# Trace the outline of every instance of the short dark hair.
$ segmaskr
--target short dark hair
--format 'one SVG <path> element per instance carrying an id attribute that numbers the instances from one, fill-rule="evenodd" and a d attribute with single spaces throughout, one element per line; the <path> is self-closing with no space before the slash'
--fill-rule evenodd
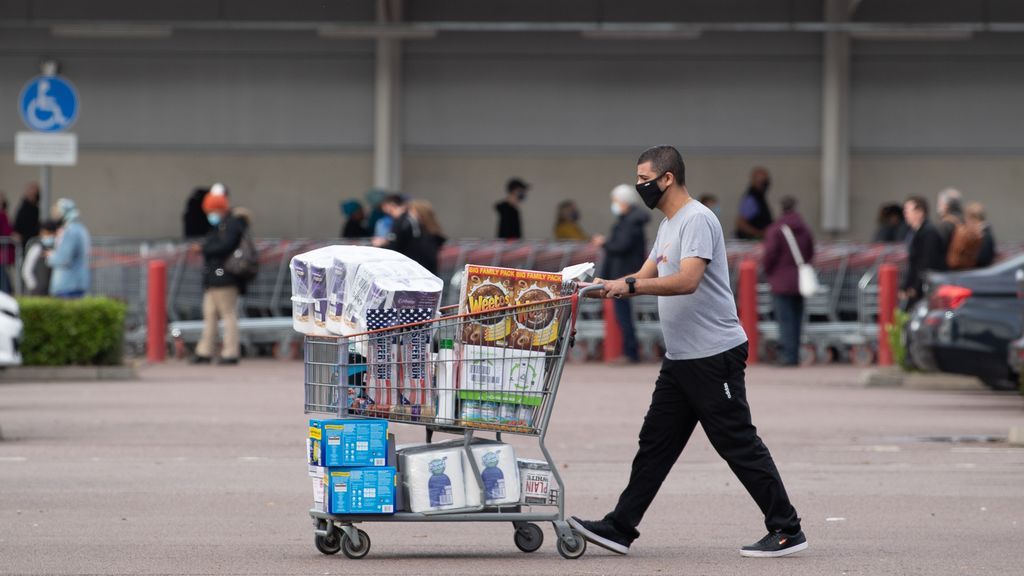
<path id="1" fill-rule="evenodd" d="M 920 196 L 909 196 L 905 202 L 913 205 L 917 209 L 922 210 L 926 216 L 928 213 L 928 203 L 926 199 Z"/>
<path id="2" fill-rule="evenodd" d="M 508 180 L 506 184 L 506 189 L 508 193 L 515 192 L 519 190 L 528 190 L 531 186 L 523 180 L 517 177 L 513 177 Z"/>
<path id="3" fill-rule="evenodd" d="M 790 212 L 796 209 L 797 203 L 797 199 L 791 195 L 787 195 L 782 198 L 780 202 L 782 208 L 784 212 Z"/>
<path id="4" fill-rule="evenodd" d="M 406 200 L 404 196 L 396 193 L 397 194 L 391 194 L 387 196 L 382 200 L 381 204 L 388 203 L 393 204 L 397 206 L 403 206 L 406 204 Z"/>
<path id="5" fill-rule="evenodd" d="M 681 155 L 677 149 L 671 146 L 662 145 L 649 148 L 642 153 L 637 162 L 638 166 L 649 161 L 657 174 L 672 173 L 679 184 L 685 185 L 685 166 Z"/>

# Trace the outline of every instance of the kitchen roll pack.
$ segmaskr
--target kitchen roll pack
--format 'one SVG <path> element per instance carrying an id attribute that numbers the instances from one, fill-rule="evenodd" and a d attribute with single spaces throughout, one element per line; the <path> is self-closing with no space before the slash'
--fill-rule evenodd
<path id="1" fill-rule="evenodd" d="M 410 511 L 421 512 L 480 507 L 480 489 L 460 439 L 446 442 L 400 446 L 398 452 L 400 474 Z M 519 503 L 521 491 L 518 465 L 513 447 L 503 443 L 477 440 L 471 448 L 484 484 L 486 504 L 491 506 Z M 452 505 L 448 506 L 437 496 L 439 487 L 445 487 L 450 484 L 452 491 Z M 438 470 L 442 469 L 447 479 L 438 479 Z M 461 472 L 459 477 L 455 479 L 456 470 Z"/>
<path id="2" fill-rule="evenodd" d="M 408 503 L 409 511 L 417 513 L 466 508 L 466 487 L 463 466 L 463 451 L 461 447 L 448 445 L 444 447 L 429 444 L 398 448 L 398 456 L 402 487 L 405 492 L 404 502 Z"/>

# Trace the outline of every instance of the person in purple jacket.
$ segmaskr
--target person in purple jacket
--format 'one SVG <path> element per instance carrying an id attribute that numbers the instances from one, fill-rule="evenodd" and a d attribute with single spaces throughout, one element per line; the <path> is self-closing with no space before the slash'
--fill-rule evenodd
<path id="1" fill-rule="evenodd" d="M 804 312 L 804 299 L 799 290 L 798 266 L 785 232 L 787 228 L 792 235 L 804 262 L 811 262 L 814 254 L 814 240 L 811 232 L 796 209 L 797 201 L 791 195 L 781 199 L 782 215 L 765 231 L 763 268 L 771 288 L 776 319 L 779 325 L 781 354 L 779 364 L 785 366 L 794 366 L 799 364 L 799 352 L 801 340 L 801 330 Z"/>

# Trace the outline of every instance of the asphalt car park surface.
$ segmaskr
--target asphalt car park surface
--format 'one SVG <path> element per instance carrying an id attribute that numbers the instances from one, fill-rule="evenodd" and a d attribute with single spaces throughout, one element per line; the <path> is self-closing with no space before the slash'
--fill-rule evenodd
<path id="1" fill-rule="evenodd" d="M 592 545 L 580 560 L 564 560 L 556 553 L 551 525 L 543 526 L 547 542 L 529 556 L 516 550 L 509 524 L 362 524 L 372 539 L 372 550 L 363 561 L 319 554 L 313 546 L 313 527 L 307 513 L 312 495 L 303 455 L 307 416 L 302 413 L 302 364 L 252 360 L 237 367 L 193 367 L 178 363 L 143 368 L 141 381 L 119 383 L 1 384 L 0 395 L 0 574 L 807 574 L 1020 574 L 1024 551 L 1024 448 L 1012 448 L 1003 441 L 1011 427 L 1024 425 L 1024 398 L 1010 393 L 864 388 L 860 370 L 851 367 L 753 368 L 748 372 L 748 394 L 760 433 L 772 451 L 803 522 L 811 549 L 790 558 L 770 560 L 740 558 L 738 548 L 763 536 L 760 512 L 698 429 L 644 521 L 629 557 L 618 557 Z M 594 518 L 611 508 L 624 484 L 657 369 L 655 365 L 615 368 L 579 364 L 566 367 L 547 442 L 565 478 L 568 513 Z M 399 442 L 419 441 L 423 429 L 399 427 Z M 520 455 L 537 455 L 534 439 L 515 438 Z"/>

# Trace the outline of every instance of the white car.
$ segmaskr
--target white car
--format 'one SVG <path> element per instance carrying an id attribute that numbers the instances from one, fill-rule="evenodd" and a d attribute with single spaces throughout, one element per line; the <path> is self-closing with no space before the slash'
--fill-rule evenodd
<path id="1" fill-rule="evenodd" d="M 14 366 L 21 365 L 22 361 L 20 350 L 20 345 L 23 329 L 23 323 L 20 317 L 20 311 L 17 301 L 8 294 L 0 292 L 0 366 Z"/>

